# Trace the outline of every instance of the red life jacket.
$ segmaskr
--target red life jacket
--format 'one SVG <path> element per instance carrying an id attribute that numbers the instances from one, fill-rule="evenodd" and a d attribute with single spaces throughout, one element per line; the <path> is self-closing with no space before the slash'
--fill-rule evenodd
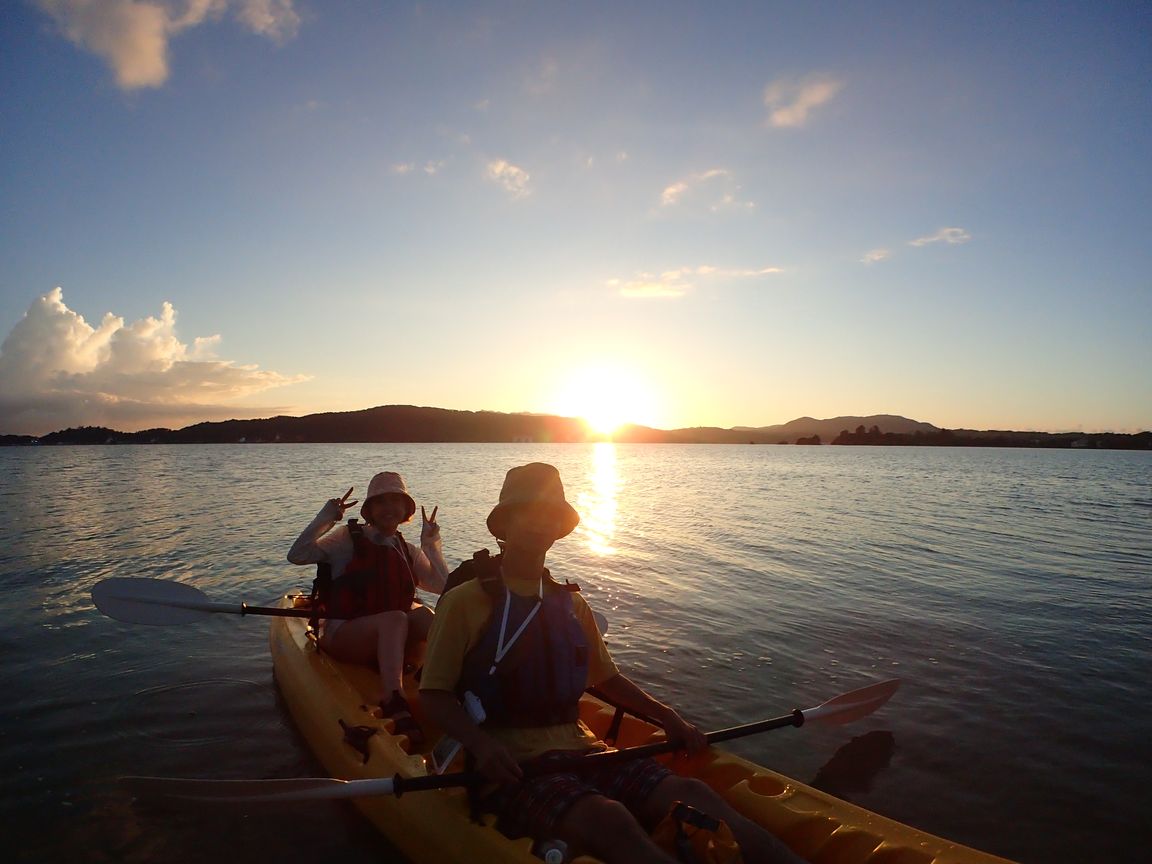
<path id="1" fill-rule="evenodd" d="M 348 529 L 353 545 L 353 556 L 340 576 L 332 580 L 321 601 L 325 608 L 323 617 L 338 619 L 350 619 L 392 610 L 409 611 L 415 597 L 416 581 L 409 548 L 397 531 L 398 546 L 376 544 L 364 536 L 363 528 L 354 518 L 348 521 Z"/>

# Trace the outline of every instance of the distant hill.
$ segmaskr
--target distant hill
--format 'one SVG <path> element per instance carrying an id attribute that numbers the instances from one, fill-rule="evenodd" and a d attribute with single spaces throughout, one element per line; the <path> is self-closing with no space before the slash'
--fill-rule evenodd
<path id="1" fill-rule="evenodd" d="M 798 438 L 818 435 L 824 443 L 830 443 L 843 431 L 852 431 L 862 426 L 870 430 L 874 425 L 882 433 L 909 435 L 919 432 L 924 434 L 937 433 L 942 430 L 932 424 L 913 420 L 897 415 L 882 414 L 865 416 L 843 416 L 821 420 L 808 417 L 802 417 L 784 424 L 765 427 L 736 427 L 736 430 L 777 438 L 782 441 L 793 442 Z"/>
<path id="2" fill-rule="evenodd" d="M 155 429 L 126 433 L 98 426 L 62 430 L 41 437 L 0 435 L 0 446 L 73 444 L 268 443 L 418 443 L 423 442 L 474 443 L 574 443 L 597 439 L 579 418 L 540 414 L 460 411 L 428 407 L 390 405 L 357 411 L 200 423 L 177 430 Z M 896 415 L 868 415 L 817 419 L 805 416 L 784 424 L 764 427 L 699 427 L 665 430 L 636 425 L 624 426 L 612 437 L 619 443 L 806 444 L 933 446 L 1101 447 L 1120 449 L 1152 449 L 1152 431 L 1136 435 L 949 430 Z"/>
<path id="3" fill-rule="evenodd" d="M 293 443 L 518 442 L 583 442 L 587 436 L 585 424 L 579 419 L 544 415 L 459 411 L 417 406 L 381 406 L 359 411 L 312 414 L 301 417 L 279 416 L 273 418 L 200 423 L 177 430 L 155 429 L 132 433 L 126 433 L 99 427 L 86 427 L 55 432 L 37 439 L 39 444 L 82 443 Z M 6 443 L 34 443 L 30 436 L 4 436 L 25 439 Z"/>

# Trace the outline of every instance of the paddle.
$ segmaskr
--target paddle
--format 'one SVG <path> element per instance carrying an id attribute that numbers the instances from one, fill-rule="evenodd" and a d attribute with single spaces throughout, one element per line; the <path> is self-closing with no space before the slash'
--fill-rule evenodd
<path id="1" fill-rule="evenodd" d="M 104 614 L 122 622 L 155 625 L 172 625 L 192 622 L 214 613 L 308 618 L 313 613 L 308 609 L 250 606 L 245 603 L 212 602 L 201 590 L 185 583 L 149 578 L 108 578 L 96 584 L 91 593 L 94 604 Z"/>
<path id="2" fill-rule="evenodd" d="M 108 578 L 96 584 L 91 593 L 94 604 L 106 616 L 128 623 L 156 625 L 175 625 L 193 622 L 211 614 L 220 613 L 308 618 L 313 613 L 308 609 L 250 606 L 245 603 L 232 603 L 212 602 L 203 592 L 191 585 L 173 581 L 148 578 Z M 602 635 L 608 630 L 608 621 L 602 613 L 592 612 Z"/>
<path id="3" fill-rule="evenodd" d="M 469 772 L 407 778 L 399 776 L 348 781 L 330 778 L 302 778 L 259 780 L 219 780 L 141 777 L 124 777 L 119 782 L 137 796 L 152 796 L 223 803 L 234 802 L 272 802 L 320 799 L 338 799 L 391 794 L 399 796 L 406 792 L 477 784 L 486 780 L 481 774 Z M 892 679 L 837 696 L 814 708 L 794 711 L 783 716 L 707 733 L 709 745 L 787 726 L 799 726 L 812 722 L 834 725 L 849 723 L 867 716 L 885 704 L 899 686 L 899 679 Z M 595 769 L 604 765 L 676 751 L 681 746 L 669 740 L 619 750 L 574 757 L 549 763 L 546 767 L 525 766 L 525 775 Z"/>

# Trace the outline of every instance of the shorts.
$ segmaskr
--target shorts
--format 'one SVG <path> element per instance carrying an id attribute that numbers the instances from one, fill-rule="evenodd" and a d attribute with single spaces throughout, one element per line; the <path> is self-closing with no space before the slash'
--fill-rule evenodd
<path id="1" fill-rule="evenodd" d="M 323 619 L 320 636 L 326 636 L 330 639 L 335 636 L 336 631 L 349 619 L 331 619 Z"/>
<path id="2" fill-rule="evenodd" d="M 649 757 L 607 765 L 595 770 L 572 773 L 548 773 L 529 778 L 518 784 L 501 787 L 487 800 L 485 808 L 497 813 L 500 830 L 509 836 L 516 837 L 528 835 L 538 837 L 554 835 L 556 825 L 577 800 L 587 795 L 598 794 L 619 801 L 638 819 L 642 819 L 644 806 L 655 789 L 672 772 L 664 765 Z M 549 751 L 525 764 L 537 765 L 570 758 L 588 751 Z"/>

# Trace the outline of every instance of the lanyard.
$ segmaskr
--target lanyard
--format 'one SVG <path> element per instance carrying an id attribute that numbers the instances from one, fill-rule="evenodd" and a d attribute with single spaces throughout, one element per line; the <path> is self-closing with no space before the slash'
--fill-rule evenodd
<path id="1" fill-rule="evenodd" d="M 531 610 L 506 644 L 504 640 L 510 611 L 511 596 L 512 592 L 505 586 L 506 599 L 496 653 L 488 675 L 494 674 L 498 664 L 513 646 L 535 616 L 542 604 L 543 588 L 543 580 L 540 581 L 538 600 Z"/>

